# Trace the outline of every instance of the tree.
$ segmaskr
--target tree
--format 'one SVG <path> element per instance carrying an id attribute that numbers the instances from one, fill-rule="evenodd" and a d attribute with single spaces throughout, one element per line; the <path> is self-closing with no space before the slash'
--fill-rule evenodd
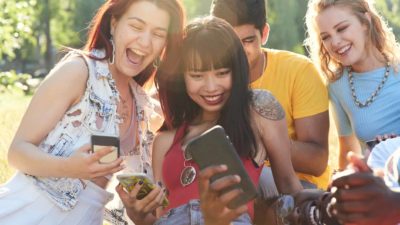
<path id="1" fill-rule="evenodd" d="M 26 41 L 33 42 L 32 33 L 33 33 L 32 26 L 34 19 L 34 11 L 33 9 L 36 4 L 35 0 L 26 1 L 10 0 L 0 0 L 0 6 L 2 10 L 0 10 L 0 43 L 2 43 L 0 46 L 0 55 L 3 60 L 0 60 L 0 64 L 5 58 L 12 59 L 16 57 L 15 50 L 20 49 Z"/>

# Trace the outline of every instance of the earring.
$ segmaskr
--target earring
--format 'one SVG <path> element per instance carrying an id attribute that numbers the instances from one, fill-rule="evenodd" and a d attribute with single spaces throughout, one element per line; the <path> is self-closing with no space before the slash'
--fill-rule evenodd
<path id="1" fill-rule="evenodd" d="M 160 66 L 161 60 L 159 56 L 158 57 L 157 56 L 153 62 L 153 66 L 154 68 L 158 68 Z"/>
<path id="2" fill-rule="evenodd" d="M 109 64 L 114 64 L 115 60 L 115 44 L 113 40 L 113 36 L 111 34 L 110 41 L 110 42 L 112 46 L 112 55 L 109 57 L 108 62 L 109 60 Z"/>

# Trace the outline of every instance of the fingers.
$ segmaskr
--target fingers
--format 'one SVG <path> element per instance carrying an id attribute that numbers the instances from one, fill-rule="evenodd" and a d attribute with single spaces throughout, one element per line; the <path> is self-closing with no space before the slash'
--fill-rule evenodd
<path id="1" fill-rule="evenodd" d="M 115 151 L 115 147 L 111 146 L 105 146 L 107 147 L 103 147 L 96 151 L 91 155 L 91 159 L 94 161 L 98 161 L 104 156 L 105 156 L 110 153 L 114 151 Z"/>
<path id="2" fill-rule="evenodd" d="M 237 175 L 228 175 L 230 176 L 225 176 L 216 180 L 210 184 L 210 189 L 212 189 L 214 191 L 219 192 L 224 189 L 233 185 L 236 184 L 240 183 L 240 177 Z"/>
<path id="3" fill-rule="evenodd" d="M 347 155 L 347 159 L 350 164 L 352 168 L 353 169 L 357 171 L 364 172 L 368 172 L 372 171 L 368 166 L 363 157 L 352 152 L 349 152 Z"/>
<path id="4" fill-rule="evenodd" d="M 220 165 L 218 166 L 211 166 L 204 169 L 200 171 L 199 176 L 199 192 L 202 193 L 209 189 L 210 182 L 210 178 L 215 174 L 223 172 L 227 170 L 227 166 L 225 165 Z"/>

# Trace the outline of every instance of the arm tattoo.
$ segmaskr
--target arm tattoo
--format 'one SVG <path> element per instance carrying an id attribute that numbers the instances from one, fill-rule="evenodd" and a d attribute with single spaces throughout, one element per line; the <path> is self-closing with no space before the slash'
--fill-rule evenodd
<path id="1" fill-rule="evenodd" d="M 252 105 L 257 113 L 263 117 L 270 120 L 280 120 L 284 118 L 285 114 L 285 113 L 282 107 L 275 97 L 268 91 L 264 90 L 253 90 L 253 92 Z"/>

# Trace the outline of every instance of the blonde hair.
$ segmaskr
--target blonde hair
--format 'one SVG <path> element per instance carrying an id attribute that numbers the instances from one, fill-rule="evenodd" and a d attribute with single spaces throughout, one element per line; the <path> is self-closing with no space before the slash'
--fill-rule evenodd
<path id="1" fill-rule="evenodd" d="M 335 81 L 341 77 L 344 69 L 344 67 L 341 63 L 330 57 L 328 52 L 323 45 L 319 33 L 315 20 L 319 13 L 328 8 L 334 6 L 345 7 L 349 8 L 360 21 L 360 22 L 368 27 L 369 37 L 368 44 L 373 46 L 386 57 L 390 65 L 396 69 L 400 61 L 400 45 L 396 42 L 394 34 L 385 21 L 376 10 L 372 1 L 373 0 L 309 0 L 306 16 L 307 36 L 304 43 L 310 54 L 313 61 L 318 65 L 320 69 L 326 76 L 329 81 Z M 370 20 L 367 19 L 366 13 L 370 15 Z"/>

